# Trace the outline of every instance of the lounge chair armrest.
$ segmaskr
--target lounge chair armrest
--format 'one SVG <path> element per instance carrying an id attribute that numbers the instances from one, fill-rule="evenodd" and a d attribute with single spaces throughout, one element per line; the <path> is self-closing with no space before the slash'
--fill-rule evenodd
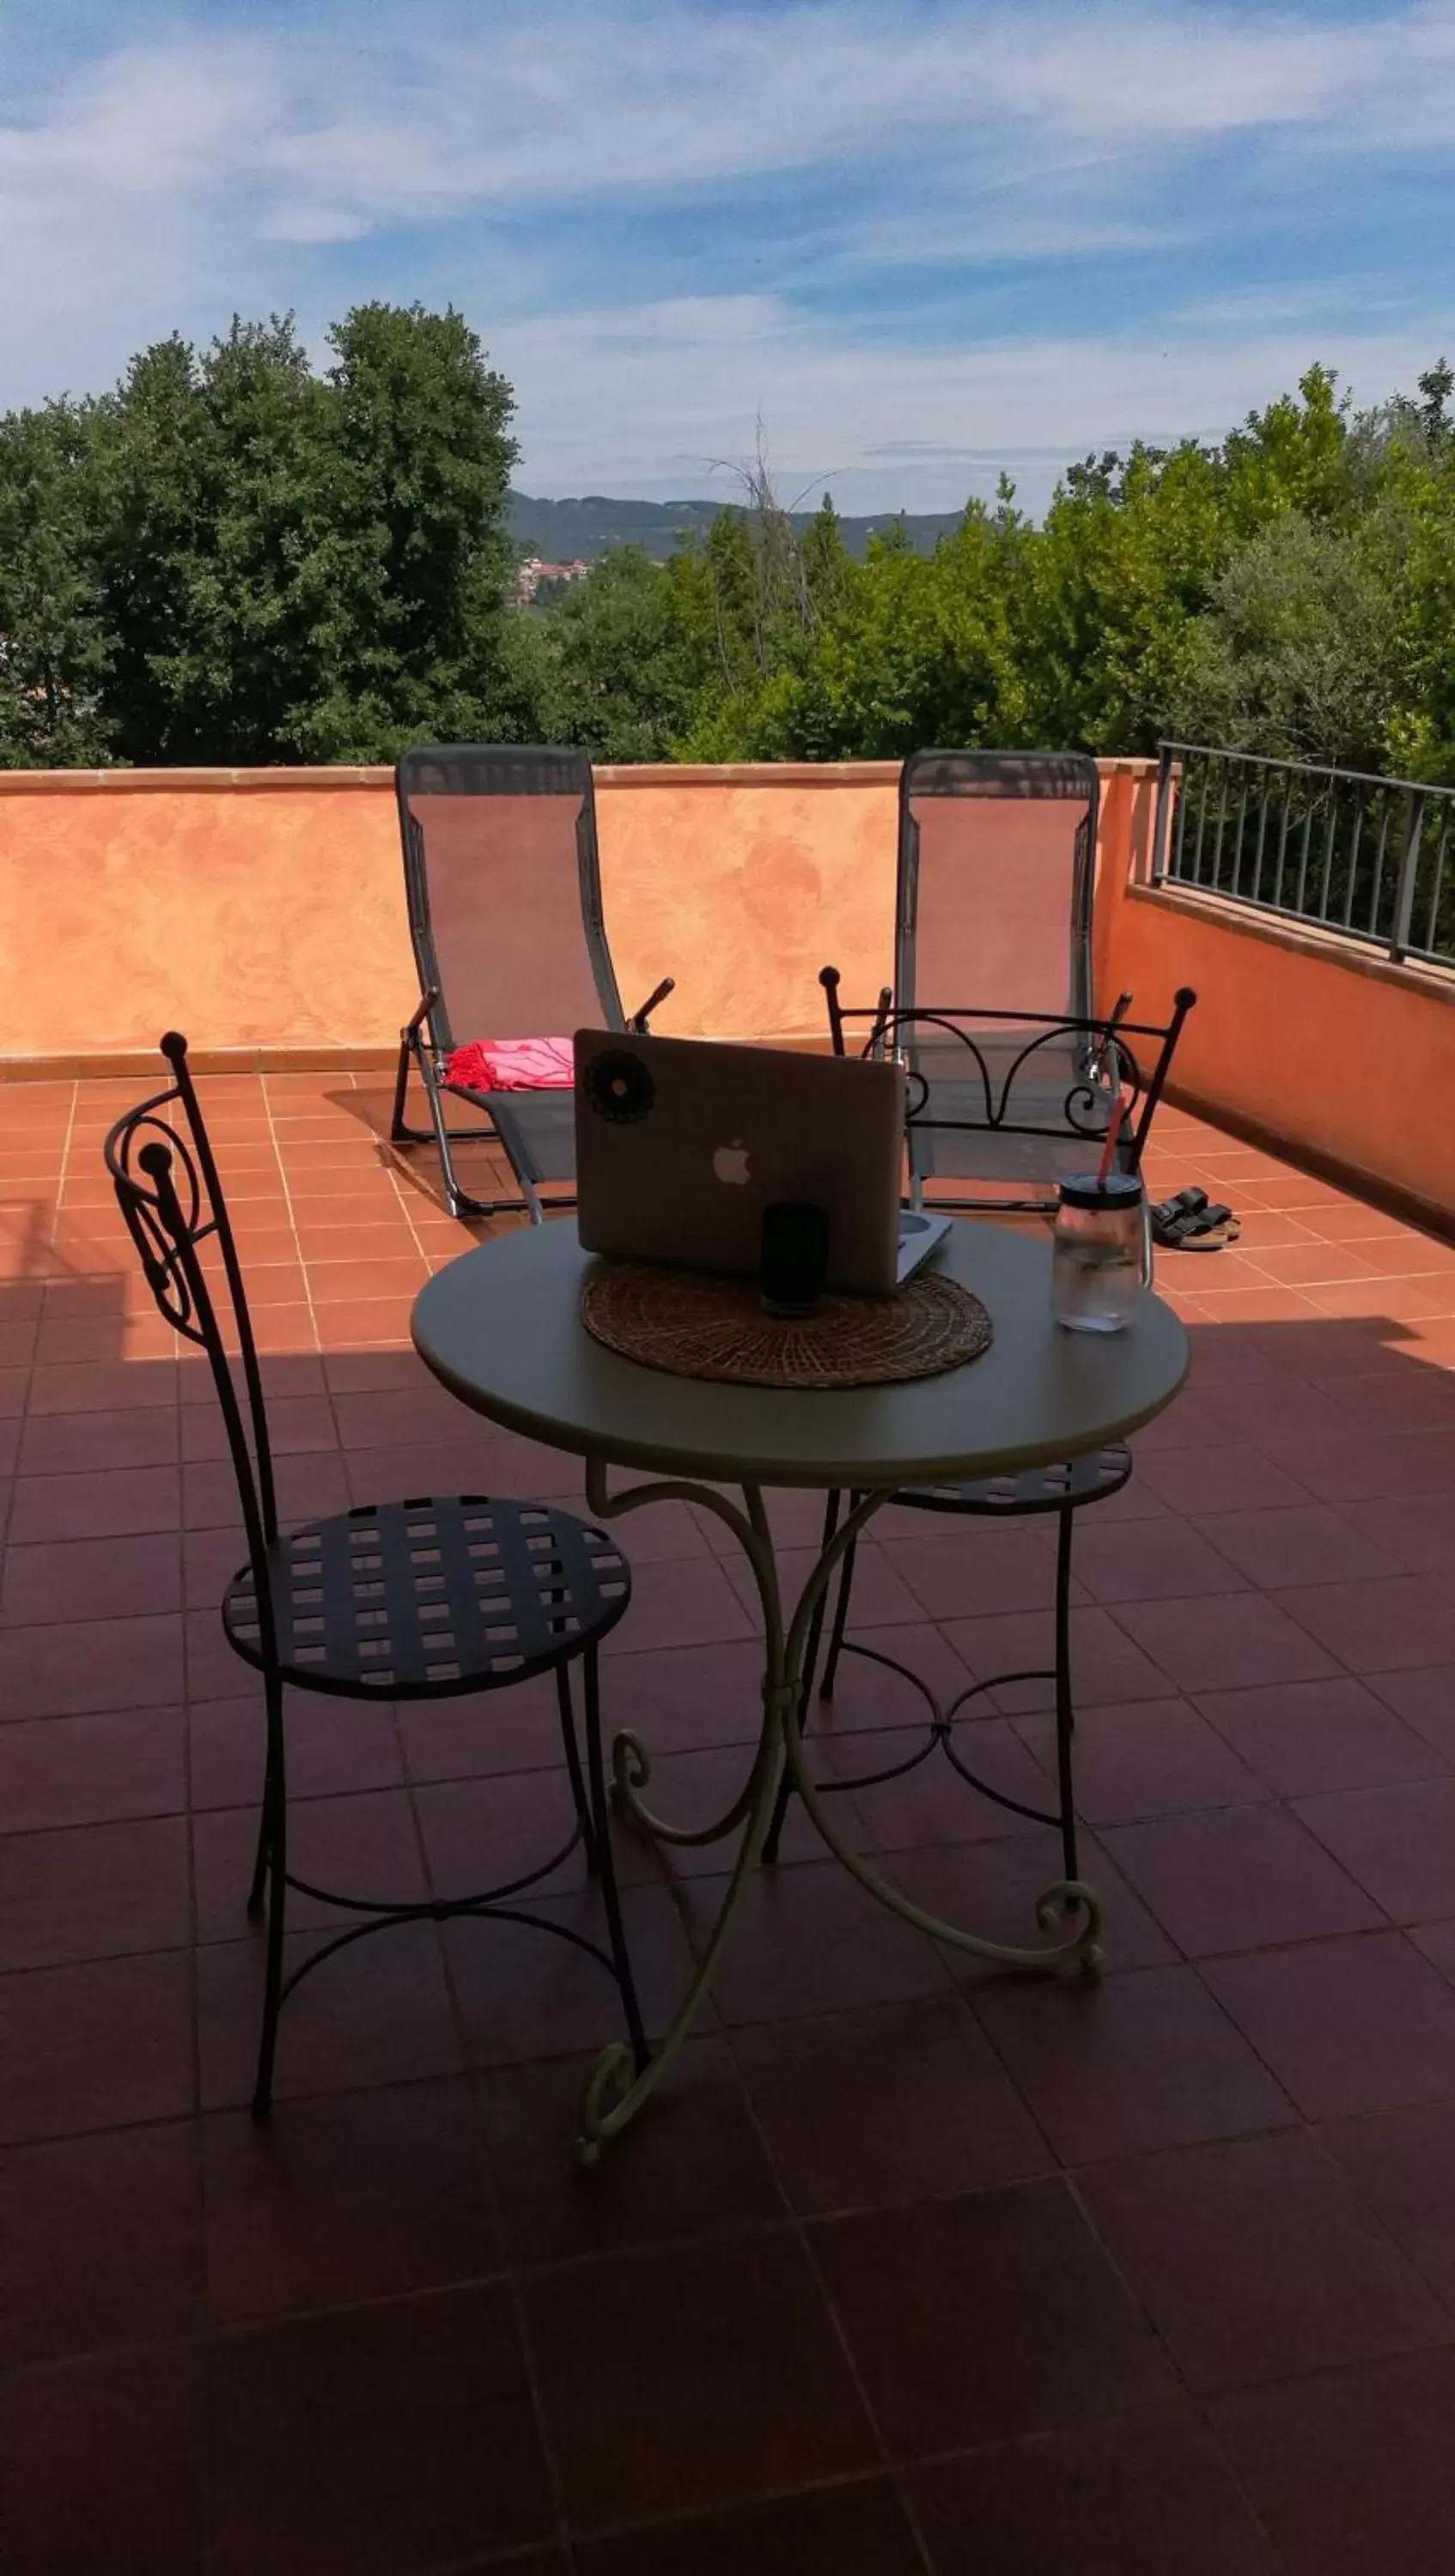
<path id="1" fill-rule="evenodd" d="M 675 978 L 667 977 L 658 984 L 629 1022 L 630 1031 L 637 1034 L 646 1034 L 651 1014 L 675 989 Z"/>
<path id="2" fill-rule="evenodd" d="M 1132 1007 L 1133 993 L 1124 989 L 1117 997 L 1111 1013 L 1087 1052 L 1086 1077 L 1099 1084 L 1110 1085 L 1115 1077 L 1114 1049 L 1117 1029 Z"/>
<path id="3" fill-rule="evenodd" d="M 431 988 L 424 993 L 413 1015 L 405 1028 L 401 1032 L 401 1044 L 407 1046 L 415 1039 L 421 1026 L 428 1018 L 439 1000 L 438 988 Z"/>

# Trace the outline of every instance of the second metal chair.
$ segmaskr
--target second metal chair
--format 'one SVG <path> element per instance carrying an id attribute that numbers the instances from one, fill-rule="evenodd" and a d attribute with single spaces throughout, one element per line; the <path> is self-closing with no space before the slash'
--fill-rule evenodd
<path id="1" fill-rule="evenodd" d="M 172 1033 L 160 1040 L 173 1080 L 115 1123 L 103 1149 L 118 1201 L 159 1311 L 209 1361 L 236 1479 L 247 1554 L 220 1607 L 227 1644 L 262 1677 L 264 1698 L 263 1794 L 248 1914 L 266 1916 L 262 2024 L 252 2109 L 260 2117 L 270 2108 L 280 2007 L 302 1978 L 341 1948 L 394 1924 L 472 1915 L 532 1924 L 595 1958 L 616 1980 L 636 2061 L 647 2054 L 615 1878 L 601 1736 L 597 1649 L 627 1610 L 632 1586 L 626 1560 L 606 1533 L 554 1507 L 476 1495 L 422 1496 L 357 1508 L 281 1532 L 261 1374 L 235 1243 L 183 1037 Z M 322 1889 L 289 1868 L 284 1688 L 388 1703 L 491 1693 L 544 1673 L 552 1674 L 575 1823 L 561 1850 L 493 1887 L 461 1897 L 398 1900 Z M 579 1844 L 602 1891 L 605 1943 L 514 1901 L 551 1874 Z M 284 1945 L 289 1891 L 359 1917 L 284 1974 Z M 587 1762 L 583 1773 L 569 1676 L 573 1663 L 582 1667 Z"/>
<path id="2" fill-rule="evenodd" d="M 1059 1149 L 1069 1161 L 1095 1159 L 1113 1116 L 1123 1121 L 1122 1168 L 1137 1172 L 1194 992 L 1179 989 L 1170 1021 L 1161 1025 L 1130 1021 L 1123 996 L 1111 1017 L 1066 1019 L 1038 1015 L 896 1010 L 887 992 L 871 1008 L 842 1009 L 836 969 L 822 970 L 834 1052 L 846 1053 L 849 1024 L 867 1025 L 863 1053 L 898 1052 L 911 1067 L 908 1118 L 911 1163 L 917 1120 L 947 1125 L 952 1135 L 1018 1139 L 1030 1150 Z M 1065 1876 L 1078 1876 L 1072 1748 L 1075 1721 L 1070 1634 L 1073 1529 L 1076 1511 L 1106 1500 L 1128 1482 L 1133 1462 L 1124 1444 L 1011 1475 L 897 1492 L 894 1504 L 911 1510 L 996 1521 L 1056 1515 L 1052 1664 L 970 1682 L 945 1706 L 911 1667 L 848 1634 L 857 1546 L 851 1542 L 841 1562 L 820 1697 L 831 1699 L 841 1655 L 853 1653 L 899 1674 L 927 1705 L 928 1730 L 907 1757 L 868 1773 L 819 1782 L 819 1792 L 864 1790 L 914 1770 L 938 1750 L 969 1785 L 1012 1812 L 1060 1831 Z M 1025 1683 L 1051 1683 L 1054 1695 L 1057 1793 L 1055 1807 L 1032 1806 L 994 1787 L 963 1757 L 954 1733 L 958 1719 L 983 1693 Z M 930 1020 L 940 1051 L 956 1050 L 961 1067 L 951 1101 L 914 1070 L 922 1022 Z M 1013 1019 L 1019 1039 L 1013 1054 L 996 1058 L 983 1044 L 983 1025 Z M 822 1609 L 815 1621 L 806 1658 L 805 1705 L 812 1689 L 825 1624 Z M 789 1793 L 784 1789 L 768 1840 L 767 1857 L 776 1856 Z M 843 1497 L 828 1496 L 823 1544 L 839 1525 Z M 1138 1039 L 1157 1045 L 1145 1074 L 1133 1048 Z M 1033 1094 L 1022 1118 L 1015 1085 L 1024 1076 Z M 1063 1071 L 1049 1093 L 1043 1067 L 1048 1057 Z"/>

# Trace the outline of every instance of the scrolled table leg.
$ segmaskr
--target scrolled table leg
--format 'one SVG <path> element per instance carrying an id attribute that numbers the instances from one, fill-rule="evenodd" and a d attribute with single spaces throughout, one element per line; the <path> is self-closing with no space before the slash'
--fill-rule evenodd
<path id="1" fill-rule="evenodd" d="M 653 1776 L 651 1750 L 633 1729 L 617 1730 L 609 1746 L 614 1808 L 654 1841 L 681 1848 L 703 1848 L 725 1838 L 743 1823 L 751 1806 L 755 1774 L 751 1767 L 743 1788 L 722 1815 L 703 1827 L 681 1827 L 657 1815 L 639 1795 Z M 658 1480 L 609 1492 L 605 1467 L 593 1460 L 587 1466 L 586 1491 L 592 1514 L 606 1521 L 654 1502 L 677 1499 L 711 1510 L 727 1524 L 744 1550 L 761 1590 L 766 1579 L 772 1583 L 776 1603 L 776 1565 L 769 1536 L 766 1563 L 758 1563 L 761 1541 L 756 1523 L 720 1493 L 684 1480 Z"/>
<path id="2" fill-rule="evenodd" d="M 1049 1935 L 1069 1919 L 1077 1926 L 1065 1939 L 1034 1947 L 1006 1944 L 970 1932 L 930 1913 L 889 1881 L 843 1837 L 813 1779 L 806 1761 L 799 1700 L 796 1694 L 783 1704 L 782 1725 L 788 1770 L 806 1812 L 825 1845 L 846 1870 L 882 1905 L 931 1937 L 965 1953 L 1008 1966 L 1048 1971 L 1073 1966 L 1092 1976 L 1103 1964 L 1101 1900 L 1093 1888 L 1081 1880 L 1058 1880 L 1043 1893 L 1036 1905 L 1037 1928 Z M 830 1549 L 809 1577 L 788 1634 L 787 1660 L 791 1666 L 801 1657 L 815 1603 L 833 1572 L 834 1554 Z"/>
<path id="3" fill-rule="evenodd" d="M 625 1730 L 613 1742 L 613 1771 L 629 1811 L 665 1843 L 700 1844 L 719 1839 L 740 1822 L 744 1832 L 724 1896 L 691 1982 L 644 2068 L 636 2069 L 629 2050 L 615 2042 L 598 2059 L 582 2095 L 577 2143 L 578 2160 L 589 2166 L 650 2099 L 692 2028 L 733 1928 L 769 1832 L 785 1761 L 807 1813 L 828 1850 L 878 1902 L 937 1941 L 1000 1964 L 1046 1971 L 1074 1965 L 1094 1974 L 1101 1964 L 1101 1902 L 1083 1881 L 1060 1880 L 1045 1891 L 1035 1908 L 1038 1927 L 1049 1935 L 1069 1919 L 1075 1927 L 1067 1938 L 1036 1947 L 1008 1945 L 971 1933 L 929 1913 L 886 1879 L 843 1839 L 806 1766 L 801 1725 L 802 1670 L 813 1616 L 838 1563 L 888 1495 L 864 1494 L 822 1551 L 785 1629 L 772 1534 L 760 1491 L 746 1488 L 744 1512 L 712 1489 L 681 1481 L 654 1481 L 609 1494 L 604 1469 L 593 1461 L 586 1476 L 592 1514 L 606 1520 L 658 1500 L 686 1500 L 711 1509 L 732 1529 L 743 1548 L 759 1593 L 765 1638 L 764 1717 L 748 1782 L 725 1816 L 704 1832 L 662 1826 L 635 1798 L 650 1774 L 650 1759 L 640 1740 Z"/>
<path id="4" fill-rule="evenodd" d="M 1065 1879 L 1053 1883 L 1036 1902 L 1036 1922 L 1041 1931 L 1050 1935 L 1069 1920 L 1075 1927 L 1066 1938 L 1034 1947 L 1005 1944 L 965 1930 L 928 1912 L 890 1882 L 844 1839 L 814 1781 L 805 1758 L 800 1697 L 796 1689 L 782 1698 L 781 1721 L 788 1770 L 811 1822 L 834 1857 L 882 1905 L 933 1938 L 963 1952 L 1008 1966 L 1050 1971 L 1073 1966 L 1093 1976 L 1103 1964 L 1101 1899 L 1085 1881 Z M 783 1670 L 799 1674 L 816 1611 L 839 1560 L 887 1495 L 865 1496 L 832 1537 L 806 1581 L 784 1642 Z"/>
<path id="5" fill-rule="evenodd" d="M 586 2084 L 580 2107 L 576 2153 L 581 2164 L 594 2166 L 606 2145 L 630 2123 L 655 2092 L 695 2022 L 757 1865 L 772 1817 L 783 1766 L 783 1710 L 788 1693 L 776 1560 L 761 1496 L 748 1492 L 746 1513 L 709 1488 L 676 1481 L 654 1481 L 609 1494 L 605 1469 L 593 1461 L 587 1471 L 587 1496 L 592 1514 L 605 1520 L 662 1499 L 688 1500 L 713 1509 L 736 1534 L 754 1573 L 763 1607 L 767 1658 L 762 1728 L 746 1785 L 725 1816 L 707 1831 L 662 1830 L 659 1838 L 669 1843 L 706 1843 L 720 1838 L 741 1821 L 743 1835 L 725 1894 L 689 1985 L 644 2068 L 636 2068 L 630 2050 L 618 2041 L 602 2052 Z M 639 1740 L 625 1731 L 612 1742 L 613 1768 L 618 1785 L 629 1795 L 629 1812 L 639 1812 L 632 1793 L 650 1776 L 650 1759 Z M 641 1821 L 655 1834 L 660 1824 L 641 1808 Z"/>
<path id="6" fill-rule="evenodd" d="M 727 1811 L 704 1827 L 692 1828 L 677 1826 L 660 1817 L 644 1803 L 638 1793 L 651 1782 L 652 1764 L 648 1748 L 632 1730 L 618 1730 L 611 1743 L 612 1798 L 615 1809 L 653 1840 L 672 1847 L 701 1848 L 723 1839 L 743 1822 L 752 1800 L 752 1774 Z"/>

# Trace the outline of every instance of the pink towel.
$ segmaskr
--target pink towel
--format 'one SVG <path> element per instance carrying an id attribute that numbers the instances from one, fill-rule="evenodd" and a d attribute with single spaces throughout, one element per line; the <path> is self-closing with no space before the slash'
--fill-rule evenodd
<path id="1" fill-rule="evenodd" d="M 574 1080 L 572 1040 L 556 1036 L 509 1040 L 476 1041 L 454 1049 L 446 1061 L 445 1080 L 451 1086 L 480 1091 L 520 1091 L 571 1087 Z"/>

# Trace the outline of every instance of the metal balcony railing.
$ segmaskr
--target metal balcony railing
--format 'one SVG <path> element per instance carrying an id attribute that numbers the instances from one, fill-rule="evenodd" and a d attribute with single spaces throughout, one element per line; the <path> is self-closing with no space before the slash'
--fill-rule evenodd
<path id="1" fill-rule="evenodd" d="M 1455 790 L 1334 768 L 1274 761 L 1246 753 L 1164 741 L 1160 746 L 1150 880 L 1202 889 L 1248 907 L 1332 930 L 1400 958 L 1455 966 Z"/>

